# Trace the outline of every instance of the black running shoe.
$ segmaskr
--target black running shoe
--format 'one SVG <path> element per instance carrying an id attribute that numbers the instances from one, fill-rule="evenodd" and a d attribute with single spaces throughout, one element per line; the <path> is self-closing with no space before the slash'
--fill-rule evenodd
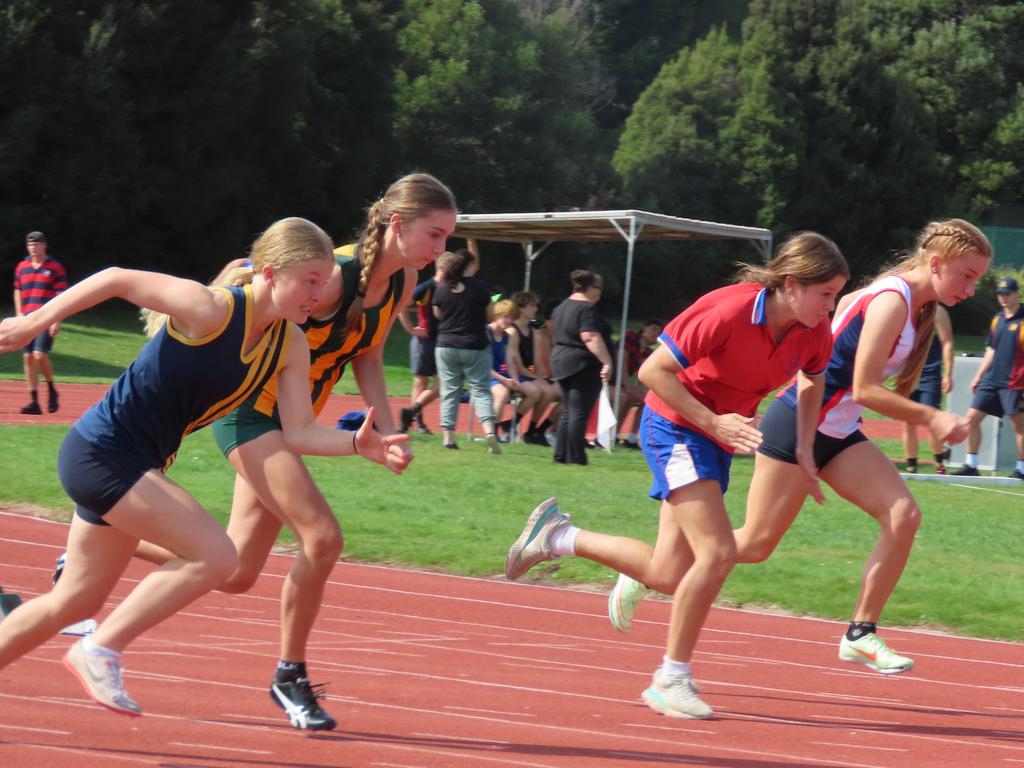
<path id="1" fill-rule="evenodd" d="M 48 407 L 47 409 L 49 413 L 55 413 L 59 408 L 59 396 L 57 391 L 52 385 L 49 389 L 48 400 Z"/>
<path id="2" fill-rule="evenodd" d="M 430 435 L 434 434 L 433 431 L 428 428 L 426 424 L 420 422 L 417 428 L 417 433 L 424 435 Z"/>
<path id="3" fill-rule="evenodd" d="M 962 476 L 960 477 L 969 476 L 979 476 L 979 471 L 975 468 L 969 466 L 965 464 L 959 468 L 959 469 L 952 473 L 955 476 Z"/>
<path id="4" fill-rule="evenodd" d="M 1019 470 L 1015 469 L 1013 473 L 1008 477 L 1024 481 L 1024 474 Z"/>
<path id="5" fill-rule="evenodd" d="M 270 689 L 271 699 L 288 714 L 291 725 L 297 729 L 320 730 L 333 730 L 338 723 L 320 707 L 319 700 L 324 698 L 323 684 L 311 685 L 307 678 L 298 678 L 291 682 L 274 682 Z"/>
<path id="6" fill-rule="evenodd" d="M 415 415 L 411 408 L 403 408 L 400 409 L 400 424 L 399 431 L 404 434 L 408 432 L 413 422 Z"/>
<path id="7" fill-rule="evenodd" d="M 38 402 L 32 402 L 20 409 L 20 413 L 26 415 L 42 415 L 42 410 Z"/>

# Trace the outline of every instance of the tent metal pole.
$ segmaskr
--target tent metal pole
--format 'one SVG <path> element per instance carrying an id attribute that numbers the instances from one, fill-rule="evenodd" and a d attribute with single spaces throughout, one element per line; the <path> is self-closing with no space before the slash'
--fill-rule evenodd
<path id="1" fill-rule="evenodd" d="M 529 291 L 532 266 L 533 241 L 521 243 L 524 252 L 525 264 L 524 285 L 523 292 Z"/>
<path id="2" fill-rule="evenodd" d="M 525 264 L 524 284 L 523 291 L 529 291 L 530 287 L 532 268 L 532 263 L 551 245 L 553 241 L 549 241 L 545 243 L 534 253 L 534 244 L 531 240 L 526 242 L 520 242 L 524 252 Z"/>
<path id="3" fill-rule="evenodd" d="M 629 233 L 625 233 L 617 221 L 609 220 L 627 242 L 627 252 L 626 279 L 624 289 L 623 306 L 620 324 L 620 337 L 618 345 L 615 377 L 614 412 L 618 418 L 622 395 L 622 391 L 625 335 L 627 328 L 632 276 L 635 243 L 643 228 L 643 223 L 638 224 L 636 216 L 629 216 Z"/>

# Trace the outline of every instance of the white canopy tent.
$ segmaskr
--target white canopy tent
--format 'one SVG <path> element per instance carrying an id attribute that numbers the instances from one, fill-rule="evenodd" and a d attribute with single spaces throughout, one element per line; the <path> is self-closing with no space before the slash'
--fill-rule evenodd
<path id="1" fill-rule="evenodd" d="M 458 216 L 454 236 L 485 241 L 518 242 L 522 245 L 525 261 L 524 290 L 529 290 L 532 264 L 553 241 L 608 241 L 621 239 L 626 242 L 627 250 L 624 293 L 616 367 L 615 412 L 619 410 L 623 369 L 625 332 L 627 328 L 635 245 L 639 241 L 678 241 L 734 239 L 745 240 L 755 247 L 766 261 L 770 256 L 772 247 L 772 233 L 765 229 L 703 221 L 635 210 L 486 214 L 463 214 Z M 537 242 L 544 243 L 538 249 L 534 247 Z"/>

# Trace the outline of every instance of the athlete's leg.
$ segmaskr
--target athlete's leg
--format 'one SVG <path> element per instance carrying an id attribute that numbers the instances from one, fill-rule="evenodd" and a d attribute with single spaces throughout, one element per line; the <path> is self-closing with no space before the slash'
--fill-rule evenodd
<path id="1" fill-rule="evenodd" d="M 649 587 L 665 594 L 672 594 L 686 572 L 694 562 L 694 556 L 670 505 L 662 503 L 659 514 L 659 528 L 656 543 L 654 547 L 642 541 L 626 537 L 610 535 L 582 529 L 576 540 L 576 555 L 601 563 Z"/>
<path id="2" fill-rule="evenodd" d="M 744 525 L 735 531 L 738 563 L 762 563 L 771 555 L 799 513 L 807 496 L 807 485 L 801 469 L 795 465 L 759 453 L 755 454 L 755 468 L 748 494 Z"/>
<path id="3" fill-rule="evenodd" d="M 853 617 L 854 621 L 877 622 L 888 599 L 895 588 L 905 568 L 921 518 L 920 509 L 892 463 L 873 442 L 859 442 L 844 450 L 820 470 L 820 477 L 845 499 L 859 507 L 877 520 L 881 528 L 879 536 L 864 568 L 860 591 Z"/>
<path id="4" fill-rule="evenodd" d="M 282 589 L 281 620 L 281 658 L 291 661 L 305 661 L 307 641 L 320 607 L 325 584 L 343 548 L 343 539 L 340 527 L 330 507 L 315 484 L 302 459 L 286 447 L 281 431 L 272 431 L 241 445 L 230 454 L 229 460 L 251 491 L 241 490 L 240 508 L 247 510 L 250 522 L 241 529 L 246 532 L 256 531 L 255 537 L 265 560 L 269 522 L 266 516 L 253 510 L 259 505 L 290 527 L 300 547 Z M 261 517 L 256 523 L 251 522 L 257 513 Z"/>
<path id="5" fill-rule="evenodd" d="M 283 520 L 267 508 L 246 480 L 236 472 L 232 505 L 226 532 L 238 551 L 238 563 L 234 573 L 217 589 L 230 593 L 245 593 L 254 586 L 278 537 L 283 526 Z M 236 448 L 230 455 L 234 454 L 240 449 Z"/>
<path id="6" fill-rule="evenodd" d="M 694 562 L 679 583 L 674 595 L 666 654 L 671 660 L 689 663 L 698 637 L 711 606 L 736 560 L 736 545 L 730 521 L 724 505 L 721 486 L 717 480 L 701 480 L 673 491 L 663 504 L 669 508 L 693 554 Z"/>
<path id="7" fill-rule="evenodd" d="M 235 548 L 219 524 L 183 489 L 160 472 L 150 469 L 105 516 L 104 520 L 124 534 L 123 545 L 126 560 L 134 550 L 138 540 L 147 540 L 178 555 L 146 576 L 100 625 L 93 637 L 94 644 L 119 652 L 133 639 L 222 583 L 235 568 L 236 558 Z M 68 565 L 77 568 L 77 552 L 69 551 Z"/>
<path id="8" fill-rule="evenodd" d="M 116 528 L 87 523 L 76 515 L 70 526 L 67 545 L 68 558 L 60 579 L 50 592 L 25 602 L 0 623 L 0 669 L 43 643 L 69 624 L 89 618 L 98 613 L 129 562 L 136 543 L 134 538 Z"/>

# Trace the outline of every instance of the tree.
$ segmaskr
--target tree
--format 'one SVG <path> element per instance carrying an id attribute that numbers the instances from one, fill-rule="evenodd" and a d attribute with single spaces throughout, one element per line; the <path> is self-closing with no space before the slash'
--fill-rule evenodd
<path id="1" fill-rule="evenodd" d="M 398 37 L 401 59 L 395 70 L 396 108 L 393 126 L 407 167 L 433 171 L 453 187 L 464 211 L 558 209 L 583 205 L 594 182 L 600 160 L 589 155 L 596 133 L 588 97 L 593 59 L 584 39 L 576 47 L 564 44 L 573 31 L 570 18 L 560 8 L 528 19 L 516 3 L 505 0 L 408 0 Z"/>

